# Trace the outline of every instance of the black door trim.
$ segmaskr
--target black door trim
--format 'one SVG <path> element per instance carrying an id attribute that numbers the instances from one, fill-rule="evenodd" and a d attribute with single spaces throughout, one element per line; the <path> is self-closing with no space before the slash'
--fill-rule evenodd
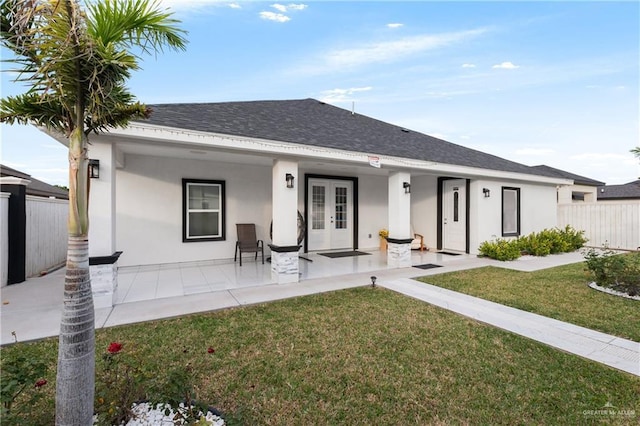
<path id="1" fill-rule="evenodd" d="M 463 179 L 465 178 L 453 177 L 438 177 L 437 182 L 437 249 L 442 251 L 443 245 L 443 217 L 442 213 L 443 203 L 443 182 L 449 180 L 454 180 Z M 466 218 L 465 229 L 465 253 L 469 253 L 470 251 L 470 179 L 465 179 L 466 185 L 465 184 L 466 194 L 465 198 L 466 202 L 465 214 Z"/>
<path id="2" fill-rule="evenodd" d="M 353 250 L 358 250 L 358 231 L 359 213 L 358 204 L 358 177 L 341 176 L 305 173 L 304 200 L 304 208 L 305 234 L 307 237 L 309 228 L 308 213 L 308 200 L 309 196 L 308 189 L 308 184 L 310 179 L 319 179 L 334 180 L 351 181 L 353 186 Z M 304 252 L 308 254 L 308 238 L 305 237 L 304 242 Z"/>

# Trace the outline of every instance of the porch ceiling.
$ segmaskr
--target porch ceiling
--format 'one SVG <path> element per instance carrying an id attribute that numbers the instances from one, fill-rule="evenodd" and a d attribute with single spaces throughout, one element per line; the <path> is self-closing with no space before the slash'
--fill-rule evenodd
<path id="1" fill-rule="evenodd" d="M 142 143 L 135 139 L 120 138 L 116 144 L 116 150 L 125 156 L 125 166 L 127 155 L 152 156 L 191 160 L 220 162 L 234 164 L 270 167 L 276 157 L 271 154 L 259 154 L 220 149 L 216 147 L 186 145 L 168 145 L 147 140 Z M 332 161 L 327 161 L 323 159 L 317 160 L 293 156 L 289 158 L 298 162 L 300 169 L 309 172 L 323 174 L 358 175 L 369 175 L 386 176 L 392 170 L 388 168 L 377 168 L 336 159 Z M 425 173 L 421 170 L 416 175 Z"/>

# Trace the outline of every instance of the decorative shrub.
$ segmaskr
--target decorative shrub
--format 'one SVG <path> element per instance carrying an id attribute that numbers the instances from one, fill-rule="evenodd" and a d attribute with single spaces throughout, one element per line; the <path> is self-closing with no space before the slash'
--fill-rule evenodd
<path id="1" fill-rule="evenodd" d="M 625 254 L 617 254 L 605 246 L 603 250 L 590 249 L 585 256 L 587 269 L 591 272 L 595 282 L 601 287 L 605 287 L 631 295 L 635 296 L 640 294 L 640 252 Z"/>
<path id="2" fill-rule="evenodd" d="M 498 260 L 513 260 L 518 258 L 523 253 L 535 256 L 545 256 L 551 254 L 570 252 L 574 251 L 582 247 L 588 241 L 584 237 L 584 231 L 577 231 L 568 225 L 563 229 L 546 229 L 536 233 L 532 233 L 514 240 L 497 239 L 493 241 L 486 241 L 481 244 L 479 248 L 480 254 Z"/>
<path id="3" fill-rule="evenodd" d="M 96 390 L 95 399 L 96 421 L 98 425 L 118 425 L 126 423 L 132 416 L 132 404 L 139 401 L 146 399 L 145 383 L 152 378 L 143 372 L 140 358 L 132 345 L 124 345 L 119 342 L 111 342 L 101 357 L 101 362 L 97 363 L 96 374 Z"/>
<path id="4" fill-rule="evenodd" d="M 494 259 L 504 261 L 517 259 L 521 254 L 518 240 L 497 239 L 493 241 L 486 241 L 481 244 L 479 248 L 480 254 Z"/>
<path id="5" fill-rule="evenodd" d="M 534 256 L 545 256 L 551 253 L 552 242 L 545 236 L 541 233 L 539 234 L 533 233 L 527 236 L 522 237 L 517 240 L 520 251 Z"/>
<path id="6" fill-rule="evenodd" d="M 581 248 L 585 245 L 588 240 L 584 235 L 585 231 L 581 230 L 579 231 L 573 228 L 568 224 L 564 229 L 559 231 L 564 241 L 568 243 L 570 247 L 565 251 L 569 252 L 577 250 Z"/>

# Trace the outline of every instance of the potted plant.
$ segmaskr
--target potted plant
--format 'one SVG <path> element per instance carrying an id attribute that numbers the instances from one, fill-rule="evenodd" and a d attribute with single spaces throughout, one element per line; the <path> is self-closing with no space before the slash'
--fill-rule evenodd
<path id="1" fill-rule="evenodd" d="M 380 251 L 385 251 L 386 253 L 387 247 L 387 239 L 389 235 L 389 231 L 384 228 L 379 231 L 380 243 Z"/>

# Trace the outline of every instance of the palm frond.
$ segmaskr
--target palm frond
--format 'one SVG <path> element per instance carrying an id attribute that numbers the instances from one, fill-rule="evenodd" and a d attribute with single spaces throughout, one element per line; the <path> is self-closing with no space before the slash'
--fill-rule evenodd
<path id="1" fill-rule="evenodd" d="M 163 46 L 175 49 L 185 49 L 184 32 L 176 27 L 178 21 L 171 18 L 171 13 L 161 9 L 159 0 L 105 0 L 86 3 L 88 14 L 83 13 L 79 0 L 1 0 L 0 9 L 3 14 L 0 23 L 3 45 L 12 49 L 16 57 L 11 60 L 18 73 L 17 81 L 27 82 L 30 87 L 25 97 L 7 99 L 2 121 L 9 122 L 32 123 L 56 128 L 61 127 L 67 135 L 76 127 L 82 127 L 84 133 L 126 125 L 127 119 L 145 117 L 149 111 L 126 90 L 125 83 L 133 71 L 139 69 L 137 52 L 161 51 Z M 25 104 L 30 101 L 36 103 L 34 111 L 30 111 Z M 44 108 L 42 116 L 36 113 Z M 59 117 L 52 117 L 57 112 Z"/>
<path id="2" fill-rule="evenodd" d="M 175 25 L 180 21 L 171 18 L 171 13 L 160 9 L 160 2 L 156 0 L 134 0 L 125 2 L 114 0 L 104 0 L 99 2 L 87 4 L 87 7 L 91 15 L 88 30 L 93 39 L 100 42 L 104 45 L 114 44 L 126 48 L 140 48 L 146 53 L 161 52 L 164 46 L 177 50 L 185 50 L 187 41 L 184 36 L 186 32 Z"/>
<path id="3" fill-rule="evenodd" d="M 42 97 L 34 92 L 20 95 L 8 97 L 0 99 L 0 122 L 8 124 L 32 124 L 61 132 L 68 135 L 70 130 L 70 123 L 73 123 L 70 116 L 60 105 L 55 98 L 49 97 Z"/>

